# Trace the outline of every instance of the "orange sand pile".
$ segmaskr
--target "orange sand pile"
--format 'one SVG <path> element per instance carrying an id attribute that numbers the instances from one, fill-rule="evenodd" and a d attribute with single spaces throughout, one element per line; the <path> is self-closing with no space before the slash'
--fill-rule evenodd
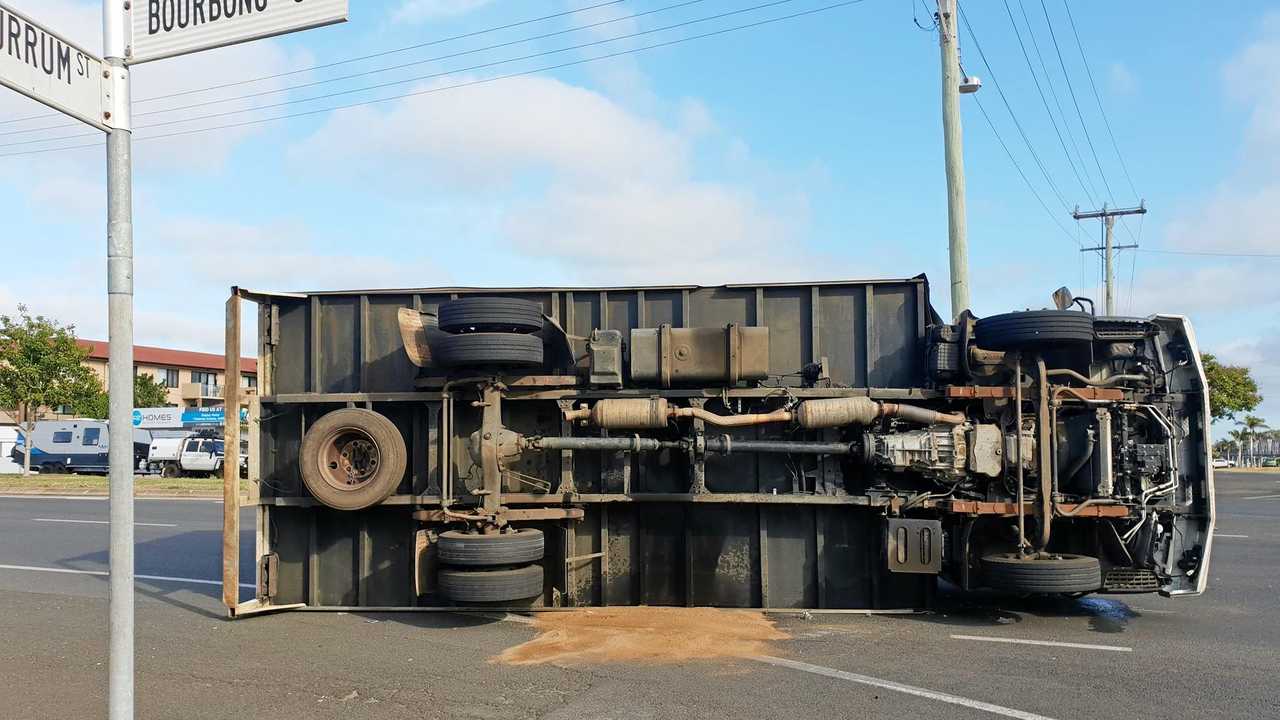
<path id="1" fill-rule="evenodd" d="M 492 660 L 517 665 L 552 663 L 562 665 L 583 665 L 616 662 L 665 664 L 708 659 L 747 657 L 771 653 L 768 643 L 790 638 L 760 612 L 695 608 L 618 607 L 585 609 L 579 611 L 543 613 L 537 615 L 534 625 L 541 633 L 533 640 L 508 649 Z"/>

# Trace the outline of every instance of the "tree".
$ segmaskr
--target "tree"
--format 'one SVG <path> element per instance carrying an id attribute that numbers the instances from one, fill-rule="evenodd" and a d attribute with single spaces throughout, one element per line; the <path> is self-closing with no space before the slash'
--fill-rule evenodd
<path id="1" fill-rule="evenodd" d="M 1262 418 L 1252 415 L 1247 415 L 1241 420 L 1236 422 L 1237 425 L 1243 428 L 1242 432 L 1248 444 L 1249 456 L 1249 461 L 1251 465 L 1255 463 L 1254 441 L 1256 433 L 1267 430 L 1266 422 Z"/>
<path id="2" fill-rule="evenodd" d="M 1202 358 L 1210 393 L 1210 411 L 1213 420 L 1234 419 L 1237 413 L 1253 411 L 1264 399 L 1259 393 L 1257 384 L 1251 376 L 1248 368 L 1221 364 L 1213 354 L 1203 353 Z"/>
<path id="3" fill-rule="evenodd" d="M 26 306 L 19 304 L 17 318 L 0 314 L 0 406 L 14 408 L 24 426 L 24 474 L 29 474 L 33 433 L 39 409 L 74 403 L 82 399 L 85 390 L 98 380 L 84 363 L 88 353 L 77 344 L 73 326 L 63 326 L 54 320 L 30 314 Z"/>
<path id="4" fill-rule="evenodd" d="M 78 398 L 71 403 L 74 412 L 77 416 L 98 419 L 107 419 L 109 412 L 109 396 L 95 376 L 92 386 L 79 394 Z M 168 390 L 149 374 L 140 373 L 134 375 L 133 407 L 138 408 L 163 407 L 168 401 Z"/>

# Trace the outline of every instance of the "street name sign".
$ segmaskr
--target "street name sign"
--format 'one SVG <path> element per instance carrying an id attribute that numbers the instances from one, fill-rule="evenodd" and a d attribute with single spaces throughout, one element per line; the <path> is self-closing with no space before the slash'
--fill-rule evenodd
<path id="1" fill-rule="evenodd" d="M 0 3 L 0 84 L 16 91 L 63 113 L 103 130 L 107 129 L 103 123 L 104 95 L 104 62 L 85 50 Z"/>
<path id="2" fill-rule="evenodd" d="M 132 40 L 128 63 L 136 64 L 343 22 L 348 19 L 348 0 L 132 0 L 131 18 Z"/>

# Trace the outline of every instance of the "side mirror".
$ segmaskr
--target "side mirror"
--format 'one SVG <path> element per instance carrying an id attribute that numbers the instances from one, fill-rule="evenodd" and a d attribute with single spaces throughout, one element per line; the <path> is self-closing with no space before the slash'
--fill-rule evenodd
<path id="1" fill-rule="evenodd" d="M 1053 292 L 1052 296 L 1054 303 L 1058 310 L 1066 310 L 1071 307 L 1075 300 L 1074 296 L 1066 286 L 1063 286 Z"/>

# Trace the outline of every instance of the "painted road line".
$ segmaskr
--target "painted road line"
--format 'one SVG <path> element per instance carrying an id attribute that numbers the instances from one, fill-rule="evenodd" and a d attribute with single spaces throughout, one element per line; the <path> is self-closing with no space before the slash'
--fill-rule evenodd
<path id="1" fill-rule="evenodd" d="M 1246 539 L 1250 536 L 1241 534 L 1234 534 L 1214 533 L 1214 538 L 1227 538 Z"/>
<path id="2" fill-rule="evenodd" d="M 0 570 L 28 571 L 97 576 L 109 576 L 108 571 L 85 570 L 62 568 L 0 564 Z M 135 579 L 142 580 L 221 586 L 223 581 L 179 577 L 135 574 Z M 239 583 L 240 587 L 256 588 L 256 584 L 248 583 Z"/>
<path id="3" fill-rule="evenodd" d="M 1268 494 L 1270 495 L 1252 496 L 1242 498 L 1245 500 L 1256 500 L 1269 499 L 1280 498 L 1280 494 Z"/>
<path id="4" fill-rule="evenodd" d="M 1117 652 L 1132 652 L 1132 647 L 1053 641 L 1047 641 L 1011 638 L 992 637 L 988 636 L 960 635 L 953 634 L 949 637 L 958 640 L 966 640 L 986 642 L 1017 644 L 1097 650 Z"/>
<path id="5" fill-rule="evenodd" d="M 773 656 L 757 656 L 749 659 L 766 664 L 893 691 L 986 712 L 1001 716 L 1023 720 L 1052 720 L 1045 716 L 946 693 L 904 684 L 882 679 Z"/>
<path id="6" fill-rule="evenodd" d="M 65 519 L 47 518 L 32 518 L 33 522 L 64 523 L 93 524 L 110 525 L 109 521 L 99 520 Z M 173 528 L 179 526 L 176 524 L 160 523 L 135 522 L 135 526 L 162 527 Z"/>

